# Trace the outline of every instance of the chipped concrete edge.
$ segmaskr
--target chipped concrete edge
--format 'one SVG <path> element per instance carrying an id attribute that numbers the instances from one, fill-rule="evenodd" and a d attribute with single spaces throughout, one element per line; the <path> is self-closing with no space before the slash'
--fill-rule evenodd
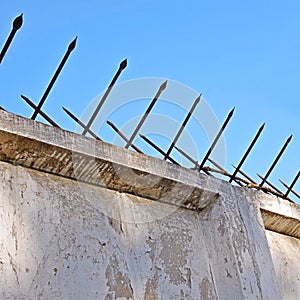
<path id="1" fill-rule="evenodd" d="M 22 166 L 62 176 L 132 194 L 154 200 L 158 200 L 171 204 L 195 210 L 201 210 L 218 197 L 218 187 L 222 182 L 218 179 L 209 177 L 192 170 L 185 168 L 151 157 L 96 140 L 19 116 L 0 110 L 0 160 Z M 150 182 L 150 186 L 136 186 L 135 182 L 144 177 Z M 128 178 L 131 184 L 119 176 L 120 174 Z"/>
<path id="2" fill-rule="evenodd" d="M 264 223 L 266 229 L 300 239 L 300 206 L 298 205 L 274 196 L 268 195 L 264 193 L 258 193 L 258 199 Z"/>
<path id="3" fill-rule="evenodd" d="M 153 200 L 164 202 L 195 210 L 202 210 L 210 203 L 217 199 L 222 192 L 224 183 L 238 191 L 242 188 L 232 186 L 220 179 L 200 174 L 196 171 L 175 165 L 162 160 L 99 141 L 71 132 L 54 127 L 0 110 L 0 160 L 30 168 L 97 185 L 132 194 Z M 264 193 L 251 190 L 243 190 L 259 203 L 266 229 L 295 237 L 300 238 L 300 206 Z M 158 183 L 146 188 L 137 188 L 133 184 L 128 184 L 116 179 L 116 171 L 125 174 L 130 174 L 132 183 L 147 175 L 150 181 L 158 181 Z M 170 187 L 173 188 L 173 193 L 169 193 Z M 74 159 L 80 162 L 74 165 Z"/>

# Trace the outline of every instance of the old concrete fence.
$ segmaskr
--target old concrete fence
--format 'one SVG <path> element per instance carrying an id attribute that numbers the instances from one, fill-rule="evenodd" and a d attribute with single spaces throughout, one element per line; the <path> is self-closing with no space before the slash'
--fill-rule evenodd
<path id="1" fill-rule="evenodd" d="M 296 205 L 261 192 L 233 186 L 221 180 L 150 157 L 17 116 L 0 110 L 0 299 L 221 299 L 231 300 L 248 299 L 300 299 L 300 208 Z"/>

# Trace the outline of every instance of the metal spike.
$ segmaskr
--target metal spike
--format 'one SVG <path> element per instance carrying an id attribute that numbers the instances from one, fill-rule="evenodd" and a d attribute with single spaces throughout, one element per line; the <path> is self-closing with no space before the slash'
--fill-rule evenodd
<path id="1" fill-rule="evenodd" d="M 290 142 L 292 138 L 292 134 L 286 141 L 284 145 L 279 153 L 275 159 L 273 163 L 259 185 L 258 190 L 261 188 L 266 181 L 269 176 L 279 160 L 282 155 Z"/>
<path id="2" fill-rule="evenodd" d="M 284 194 L 277 188 L 273 184 L 266 180 L 265 183 L 267 184 L 279 194 L 282 195 L 283 198 Z M 257 176 L 261 179 L 263 179 L 263 176 L 257 173 Z"/>
<path id="3" fill-rule="evenodd" d="M 77 35 L 71 42 L 68 47 L 68 48 L 67 52 L 70 53 L 75 49 L 78 37 Z"/>
<path id="4" fill-rule="evenodd" d="M 259 185 L 249 176 L 244 172 L 240 170 L 239 169 L 239 173 L 240 173 L 246 178 L 250 181 L 247 185 L 247 187 L 251 188 L 255 188 L 258 189 Z M 281 192 L 279 193 L 275 191 L 275 190 L 265 186 L 264 186 L 260 189 L 267 193 L 271 193 L 277 196 L 282 197 L 282 193 Z M 233 167 L 235 168 L 234 165 Z"/>
<path id="5" fill-rule="evenodd" d="M 293 180 L 291 184 L 285 194 L 284 197 L 287 198 L 289 193 L 290 193 L 294 186 L 298 180 L 300 176 L 300 169 L 297 174 Z"/>
<path id="6" fill-rule="evenodd" d="M 63 68 L 69 56 L 76 46 L 77 38 L 76 36 L 75 39 L 70 43 L 66 52 L 63 58 L 53 76 L 44 93 L 37 106 L 38 109 L 41 109 L 54 84 Z M 38 114 L 38 111 L 36 110 L 31 117 L 32 120 L 35 120 Z"/>
<path id="7" fill-rule="evenodd" d="M 75 122 L 83 128 L 86 128 L 85 124 L 78 119 L 74 114 L 67 109 L 63 107 L 63 109 Z M 89 129 L 88 132 L 88 133 L 96 139 L 102 141 L 94 132 Z"/>
<path id="8" fill-rule="evenodd" d="M 292 189 L 289 191 L 294 194 L 294 195 L 300 199 L 300 194 L 299 194 L 295 191 Z M 279 178 L 279 180 L 288 190 L 290 188 L 288 184 L 287 184 L 281 180 Z"/>
<path id="9" fill-rule="evenodd" d="M 59 128 L 61 127 L 57 124 L 47 115 L 30 100 L 30 99 L 23 95 L 21 95 L 22 99 L 26 101 L 27 105 L 28 104 L 34 109 L 47 121 L 52 125 L 55 127 Z"/>
<path id="10" fill-rule="evenodd" d="M 223 169 L 223 172 L 222 170 L 213 168 L 209 166 L 207 166 L 202 169 L 205 170 L 205 169 L 214 173 L 218 173 L 224 176 L 225 176 L 229 177 L 231 174 L 227 172 L 227 171 Z M 243 178 L 239 177 L 237 177 L 236 175 L 235 180 L 239 182 L 238 184 L 242 187 L 244 187 L 245 186 L 241 184 L 243 183 L 247 185 L 247 186 L 252 183 L 249 182 L 249 181 Z"/>
<path id="11" fill-rule="evenodd" d="M 17 31 L 18 30 L 20 29 L 23 23 L 23 12 L 22 14 L 15 18 L 13 22 L 13 30 Z"/>
<path id="12" fill-rule="evenodd" d="M 16 33 L 21 27 L 23 23 L 23 14 L 22 14 L 14 19 L 12 29 L 6 41 L 0 54 L 0 65 L 2 61 L 13 39 Z"/>
<path id="13" fill-rule="evenodd" d="M 216 145 L 219 139 L 226 127 L 229 121 L 233 115 L 235 108 L 233 108 L 229 113 L 226 119 L 218 133 L 209 149 L 201 163 L 198 169 L 199 173 L 201 171 L 204 165 L 212 151 Z"/>
<path id="14" fill-rule="evenodd" d="M 247 187 L 251 188 L 255 188 L 258 189 L 259 185 L 249 176 L 244 172 L 241 170 L 237 171 L 242 174 L 245 178 L 249 180 L 250 182 L 247 183 Z M 264 192 L 271 193 L 277 196 L 282 197 L 282 192 L 278 193 L 274 190 L 264 186 L 260 189 L 264 191 Z M 235 166 L 232 167 L 236 168 Z"/>
<path id="15" fill-rule="evenodd" d="M 195 160 L 189 155 L 181 149 L 176 146 L 174 146 L 175 149 L 187 159 L 195 165 L 195 167 L 198 167 L 199 165 L 198 161 Z"/>
<path id="16" fill-rule="evenodd" d="M 196 166 L 192 169 L 196 169 L 194 170 L 198 169 L 199 165 L 198 161 L 195 160 L 189 155 L 181 149 L 176 146 L 174 146 L 175 149 L 188 160 L 194 164 Z M 202 170 L 208 175 L 210 175 L 210 173 L 204 169 Z"/>
<path id="17" fill-rule="evenodd" d="M 257 184 L 254 179 L 253 179 L 240 169 L 239 168 L 238 173 L 240 173 L 242 175 L 253 184 L 256 184 L 257 186 Z M 232 164 L 233 168 L 235 168 L 235 169 L 237 168 L 233 165 Z"/>
<path id="18" fill-rule="evenodd" d="M 157 101 L 159 97 L 167 85 L 167 81 L 166 81 L 162 83 L 153 99 L 142 117 L 134 131 L 129 139 L 129 140 L 125 147 L 127 150 L 131 145 L 131 144 L 138 133 L 140 129 L 144 123 L 149 114 Z"/>
<path id="19" fill-rule="evenodd" d="M 178 131 L 174 139 L 166 153 L 167 156 L 169 156 L 179 138 L 183 131 L 186 125 L 191 117 L 193 113 L 196 108 L 196 107 L 199 103 L 201 99 L 201 95 L 202 95 L 201 93 L 199 97 L 197 97 L 192 106 L 186 117 Z M 167 157 L 165 155 L 164 159 L 165 161 Z"/>
<path id="20" fill-rule="evenodd" d="M 241 160 L 240 162 L 231 176 L 229 180 L 230 184 L 234 178 L 245 161 L 251 151 L 259 137 L 264 128 L 265 124 L 264 122 L 261 127 L 260 127 L 258 131 L 248 148 Z"/>
<path id="21" fill-rule="evenodd" d="M 217 168 L 215 168 L 208 166 L 206 166 L 202 169 L 213 173 L 217 173 L 222 175 L 225 176 L 229 177 L 231 174 L 224 170 L 223 171 Z M 250 183 L 246 179 L 238 177 L 235 177 L 236 180 L 240 182 L 238 184 L 242 187 L 243 187 L 245 186 L 241 184 L 244 183 L 247 185 Z"/>
<path id="22" fill-rule="evenodd" d="M 107 121 L 107 124 L 112 127 L 113 131 L 114 130 L 127 144 L 129 140 L 127 138 L 122 132 L 122 131 L 118 129 L 116 125 L 114 125 L 111 121 Z M 131 144 L 131 147 L 139 153 L 143 153 L 138 147 L 133 144 Z"/>
<path id="23" fill-rule="evenodd" d="M 86 135 L 88 130 L 89 129 L 90 129 L 99 112 L 107 98 L 112 89 L 116 82 L 118 78 L 121 74 L 123 70 L 127 67 L 127 59 L 126 59 L 121 62 L 117 71 L 109 85 L 101 99 L 95 110 L 87 124 L 85 129 L 83 130 L 82 135 Z"/>
<path id="24" fill-rule="evenodd" d="M 141 134 L 139 134 L 141 138 L 145 141 L 161 154 L 162 154 L 164 157 L 166 153 L 156 145 L 149 139 L 145 136 Z M 167 159 L 168 159 L 173 163 L 177 165 L 181 165 L 179 163 L 175 161 L 172 157 L 168 156 Z"/>
<path id="25" fill-rule="evenodd" d="M 222 171 L 222 174 L 227 176 L 231 176 L 232 175 L 228 172 L 217 163 L 211 159 L 208 158 L 209 163 L 210 162 L 217 168 L 221 171 Z M 238 185 L 243 186 L 243 184 L 240 184 L 242 183 L 234 178 L 233 180 L 238 184 Z"/>

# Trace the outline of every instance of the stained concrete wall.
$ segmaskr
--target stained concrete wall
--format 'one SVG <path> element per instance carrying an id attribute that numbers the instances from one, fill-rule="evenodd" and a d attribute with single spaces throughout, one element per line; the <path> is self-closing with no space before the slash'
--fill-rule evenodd
<path id="1" fill-rule="evenodd" d="M 81 183 L 2 162 L 0 166 L 1 224 L 0 253 L 1 262 L 0 285 L 2 299 L 280 299 L 275 274 L 267 245 L 263 225 L 257 210 L 250 198 L 229 188 L 224 195 L 200 212 L 180 208 L 174 211 L 173 207 L 167 204 L 160 204 L 151 210 L 152 200 L 143 199 L 139 197 Z M 156 210 L 164 211 L 165 217 L 157 216 Z M 142 222 L 140 214 L 146 219 L 153 221 Z M 141 202 L 145 210 L 137 208 Z"/>
<path id="2" fill-rule="evenodd" d="M 258 199 L 260 203 L 261 212 L 266 229 L 266 234 L 271 253 L 272 258 L 281 293 L 283 299 L 289 300 L 300 299 L 300 206 L 277 198 L 266 195 L 261 195 Z"/>
<path id="3" fill-rule="evenodd" d="M 296 238 L 285 235 L 275 232 L 267 230 L 267 237 L 274 265 L 277 278 L 278 278 L 279 286 L 283 299 L 290 300 L 300 299 L 300 240 Z"/>
<path id="4" fill-rule="evenodd" d="M 265 205 L 265 214 L 261 214 L 264 194 L 232 186 L 226 182 L 153 158 L 90 139 L 0 111 L 0 299 L 7 299 L 273 299 L 281 299 L 286 285 L 278 282 L 280 270 L 276 263 L 270 234 L 266 235 L 265 224 L 276 213 Z M 297 212 L 294 211 L 292 232 L 297 235 Z"/>

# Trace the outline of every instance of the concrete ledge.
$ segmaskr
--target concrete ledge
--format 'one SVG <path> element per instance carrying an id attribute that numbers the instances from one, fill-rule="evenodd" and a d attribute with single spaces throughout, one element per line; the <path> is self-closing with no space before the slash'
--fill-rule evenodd
<path id="1" fill-rule="evenodd" d="M 259 197 L 260 206 L 263 219 L 264 223 L 266 229 L 273 231 L 300 239 L 300 205 L 294 204 L 282 199 L 264 194 Z"/>
<path id="2" fill-rule="evenodd" d="M 103 142 L 92 139 L 70 132 L 27 119 L 4 111 L 0 111 L 0 160 L 84 182 L 157 201 L 179 206 L 194 210 L 201 210 L 217 198 L 220 192 L 220 186 L 226 183 L 213 177 L 200 174 L 193 170 L 188 169 L 142 154 L 137 153 Z M 260 203 L 261 211 L 264 223 L 266 229 L 295 237 L 300 239 L 300 206 L 264 193 L 248 190 L 249 194 Z"/>
<path id="3" fill-rule="evenodd" d="M 170 163 L 142 154 L 137 153 L 103 142 L 92 139 L 70 132 L 27 119 L 4 111 L 0 111 L 0 160 L 88 183 L 136 195 L 153 200 L 159 201 L 195 210 L 201 210 L 218 197 L 217 188 L 220 183 L 218 179 L 200 174 L 195 171 L 180 167 Z"/>

